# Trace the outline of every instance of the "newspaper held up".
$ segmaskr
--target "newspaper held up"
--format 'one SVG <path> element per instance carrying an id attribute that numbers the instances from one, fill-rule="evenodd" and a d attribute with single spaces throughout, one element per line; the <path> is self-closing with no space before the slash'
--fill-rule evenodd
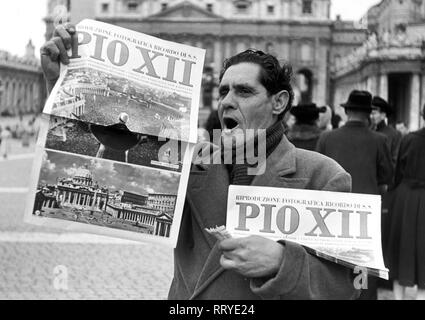
<path id="1" fill-rule="evenodd" d="M 93 20 L 85 20 L 76 26 L 77 35 L 73 40 L 76 45 L 69 53 L 70 65 L 61 67 L 61 74 L 45 105 L 33 169 L 25 219 L 28 223 L 140 241 L 150 241 L 176 246 L 187 186 L 193 149 L 192 142 L 196 142 L 199 101 L 205 50 L 159 39 L 154 37 Z"/>
<path id="2" fill-rule="evenodd" d="M 384 264 L 381 245 L 381 196 L 358 194 L 263 187 L 243 186 L 230 186 L 229 188 L 226 230 L 234 237 L 244 237 L 252 235 L 262 236 L 276 241 L 283 240 L 295 242 L 305 247 L 309 252 L 318 256 L 354 269 L 356 267 L 365 268 L 370 275 L 388 279 L 388 270 Z"/>
<path id="3" fill-rule="evenodd" d="M 80 120 L 100 125 L 110 125 L 116 122 L 118 114 L 125 112 L 128 116 L 127 126 L 131 131 L 156 136 L 162 136 L 193 143 L 197 143 L 197 125 L 201 83 L 204 62 L 205 50 L 164 40 L 97 21 L 85 20 L 76 26 L 78 36 L 74 41 L 79 43 L 70 54 L 70 65 L 62 70 L 58 85 L 53 90 L 43 112 L 60 117 Z"/>

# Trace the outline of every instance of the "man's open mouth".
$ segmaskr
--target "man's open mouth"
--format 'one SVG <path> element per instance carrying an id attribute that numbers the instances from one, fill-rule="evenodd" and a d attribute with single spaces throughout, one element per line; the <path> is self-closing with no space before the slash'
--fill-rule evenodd
<path id="1" fill-rule="evenodd" d="M 224 127 L 223 129 L 224 133 L 230 133 L 232 132 L 239 127 L 239 122 L 236 120 L 232 118 L 227 117 L 223 119 Z"/>

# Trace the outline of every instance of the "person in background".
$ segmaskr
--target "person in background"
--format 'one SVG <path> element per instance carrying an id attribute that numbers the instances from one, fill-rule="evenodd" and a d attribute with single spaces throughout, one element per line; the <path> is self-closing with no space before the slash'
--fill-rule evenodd
<path id="1" fill-rule="evenodd" d="M 402 136 L 403 137 L 409 133 L 409 131 L 404 122 L 398 122 L 396 125 L 396 129 Z"/>
<path id="2" fill-rule="evenodd" d="M 384 249 L 386 264 L 390 271 L 390 278 L 394 280 L 393 287 L 395 298 L 400 301 L 405 298 L 406 287 L 418 286 L 417 300 L 425 300 L 425 127 L 418 131 L 410 133 L 402 139 L 397 164 L 395 178 L 395 188 L 392 194 L 389 210 L 389 234 Z M 425 105 L 422 111 L 422 117 L 425 122 Z"/>
<path id="3" fill-rule="evenodd" d="M 388 117 L 392 112 L 391 108 L 387 101 L 378 96 L 374 96 L 372 102 L 372 108 L 371 119 L 372 125 L 372 129 L 383 134 L 387 137 L 387 141 L 389 146 L 392 158 L 393 166 L 395 167 L 397 159 L 400 143 L 402 136 L 398 131 L 388 124 Z"/>
<path id="4" fill-rule="evenodd" d="M 388 116 L 393 113 L 391 106 L 382 98 L 376 95 L 372 100 L 371 126 L 372 130 L 380 133 L 386 136 L 389 150 L 390 150 L 393 168 L 395 169 L 399 149 L 402 136 L 401 133 L 388 124 Z M 393 196 L 392 193 L 394 178 L 393 178 L 387 192 L 382 195 L 382 213 L 381 222 L 382 244 L 383 247 L 387 246 L 385 242 L 388 238 L 389 220 L 388 216 L 389 206 L 389 202 Z M 391 282 L 385 282 L 381 280 L 381 284 L 385 287 L 391 286 Z"/>
<path id="5" fill-rule="evenodd" d="M 332 119 L 333 110 L 332 109 L 330 106 L 326 106 L 322 107 L 325 108 L 325 112 L 319 114 L 318 126 L 320 130 L 325 131 L 329 131 L 333 129 L 331 121 Z"/>
<path id="6" fill-rule="evenodd" d="M 381 195 L 386 192 L 388 186 L 391 182 L 393 177 L 393 169 L 390 152 L 388 146 L 386 137 L 369 129 L 369 117 L 372 110 L 372 97 L 369 92 L 355 90 L 351 92 L 347 103 L 340 105 L 344 107 L 347 115 L 347 122 L 343 127 L 329 132 L 324 132 L 319 139 L 317 146 L 317 151 L 337 161 L 352 177 L 352 193 Z M 368 277 L 368 290 L 363 290 L 360 299 L 369 300 L 376 300 L 378 280 L 374 277 Z"/>
<path id="7" fill-rule="evenodd" d="M 11 127 L 6 126 L 5 129 L 2 130 L 0 134 L 0 138 L 1 142 L 0 147 L 0 155 L 5 159 L 7 159 L 9 154 L 10 154 L 10 140 L 12 136 L 12 134 L 10 128 Z"/>
<path id="8" fill-rule="evenodd" d="M 333 130 L 336 129 L 340 128 L 344 123 L 342 117 L 338 114 L 333 111 L 332 113 L 331 120 L 331 125 Z"/>
<path id="9" fill-rule="evenodd" d="M 214 138 L 213 133 L 214 135 L 214 130 L 221 129 L 221 126 L 217 110 L 212 110 L 206 122 L 205 126 L 205 130 L 206 130 L 208 134 L 207 137 L 211 143 L 214 143 L 213 138 Z"/>
<path id="10" fill-rule="evenodd" d="M 317 142 L 322 131 L 318 126 L 319 114 L 326 112 L 326 107 L 318 108 L 316 104 L 312 103 L 308 104 L 302 104 L 291 109 L 290 112 L 296 119 L 295 123 L 289 131 L 288 130 L 287 136 L 290 142 L 294 144 L 298 148 L 313 151 L 315 150 Z"/>
<path id="11" fill-rule="evenodd" d="M 294 116 L 289 112 L 285 117 L 284 124 L 285 122 L 286 128 L 290 130 L 295 124 L 296 123 L 296 119 L 295 116 Z"/>

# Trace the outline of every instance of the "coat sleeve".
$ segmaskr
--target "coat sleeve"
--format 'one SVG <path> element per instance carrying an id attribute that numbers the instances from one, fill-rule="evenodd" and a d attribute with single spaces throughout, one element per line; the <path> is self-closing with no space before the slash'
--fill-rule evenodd
<path id="1" fill-rule="evenodd" d="M 326 153 L 325 146 L 326 136 L 326 132 L 325 132 L 321 134 L 316 145 L 316 147 L 315 151 L 317 152 L 325 155 Z"/>
<path id="2" fill-rule="evenodd" d="M 382 136 L 382 141 L 379 141 L 378 145 L 377 168 L 377 175 L 378 185 L 392 185 L 393 179 L 394 169 L 390 150 L 388 146 L 387 139 L 386 137 Z"/>
<path id="3" fill-rule="evenodd" d="M 395 179 L 394 188 L 400 184 L 403 178 L 406 164 L 407 152 L 409 141 L 410 135 L 406 135 L 401 141 L 399 151 L 396 168 L 395 175 Z"/>
<path id="4" fill-rule="evenodd" d="M 251 290 L 262 298 L 267 299 L 304 300 L 345 300 L 354 299 L 359 296 L 359 291 L 354 288 L 354 278 L 351 270 L 342 266 L 316 257 L 310 254 L 300 245 L 290 242 L 285 242 L 281 242 L 285 247 L 285 255 L 279 271 L 275 277 L 269 280 L 259 279 L 251 279 Z"/>
<path id="5" fill-rule="evenodd" d="M 283 299 L 287 300 L 292 299 L 311 300 L 343 300 L 354 299 L 359 296 L 360 291 L 355 289 L 354 284 L 354 274 L 352 270 L 340 265 L 317 257 L 307 252 L 305 248 L 298 244 L 285 241 L 279 241 L 285 248 L 285 253 L 283 261 L 278 272 L 274 278 L 270 279 L 255 279 L 251 280 L 251 290 L 264 299 Z M 324 187 L 323 190 L 330 191 L 347 192 L 351 192 L 351 179 L 350 175 L 341 169 L 337 171 Z"/>
<path id="6" fill-rule="evenodd" d="M 397 163 L 398 153 L 399 153 L 400 145 L 402 137 L 401 133 L 397 131 L 394 136 L 392 140 L 391 151 L 392 160 L 393 164 L 393 168 L 395 168 Z"/>

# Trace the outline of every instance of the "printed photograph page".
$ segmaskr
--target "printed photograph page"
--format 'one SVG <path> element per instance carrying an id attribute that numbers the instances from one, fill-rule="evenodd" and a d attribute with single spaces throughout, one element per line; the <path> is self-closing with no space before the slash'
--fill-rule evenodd
<path id="1" fill-rule="evenodd" d="M 164 40 L 130 30 L 93 20 L 84 20 L 76 26 L 77 33 L 73 40 L 73 49 L 69 51 L 70 62 L 68 66 L 61 65 L 61 75 L 46 104 L 43 112 L 51 115 L 110 127 L 125 118 L 125 124 L 130 131 L 153 136 L 160 136 L 195 143 L 197 139 L 197 125 L 201 83 L 204 64 L 205 50 Z"/>
<path id="2" fill-rule="evenodd" d="M 245 237 L 251 235 L 262 236 L 276 241 L 281 240 L 292 241 L 317 251 L 323 257 L 330 258 L 336 262 L 341 261 L 348 263 L 352 267 L 363 267 L 378 271 L 380 277 L 388 278 L 388 271 L 384 266 L 381 244 L 381 196 L 345 193 L 247 186 L 229 186 L 229 192 L 226 230 L 234 237 Z"/>
<path id="3" fill-rule="evenodd" d="M 179 231 L 190 169 L 193 145 L 185 142 L 141 134 L 119 129 L 114 130 L 82 121 L 43 114 L 31 177 L 30 188 L 26 205 L 25 222 L 32 224 L 64 229 L 70 231 L 88 233 L 137 241 L 149 241 L 175 247 Z"/>

